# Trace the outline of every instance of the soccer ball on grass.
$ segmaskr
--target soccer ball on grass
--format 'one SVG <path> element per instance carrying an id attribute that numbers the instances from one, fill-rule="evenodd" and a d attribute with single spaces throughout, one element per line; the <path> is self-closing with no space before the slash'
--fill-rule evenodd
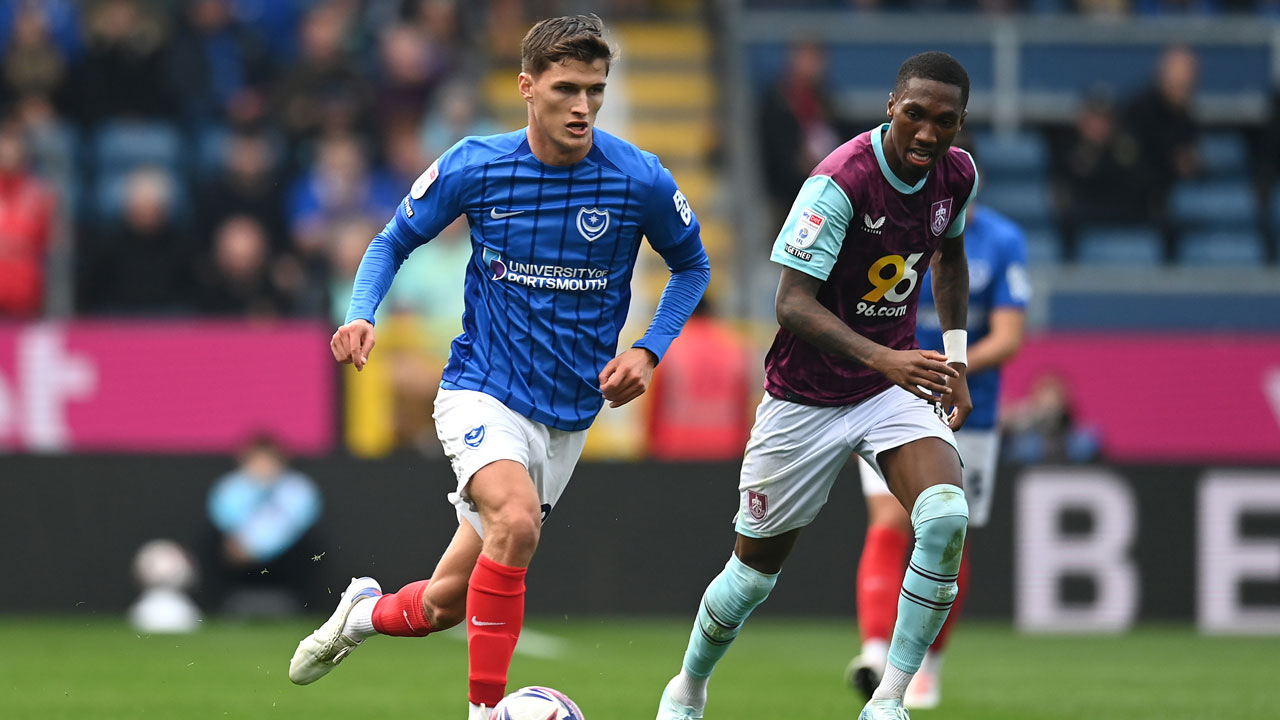
<path id="1" fill-rule="evenodd" d="M 584 720 L 583 714 L 572 700 L 559 691 L 547 687 L 533 686 L 519 689 L 506 696 L 493 710 L 490 720 Z"/>

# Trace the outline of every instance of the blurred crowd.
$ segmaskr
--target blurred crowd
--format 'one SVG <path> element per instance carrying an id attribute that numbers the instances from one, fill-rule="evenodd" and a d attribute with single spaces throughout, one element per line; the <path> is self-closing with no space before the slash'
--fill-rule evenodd
<path id="1" fill-rule="evenodd" d="M 1181 16 L 1266 13 L 1280 15 L 1280 3 L 1275 0 L 746 0 L 746 6 L 753 9 L 793 9 L 828 10 L 853 9 L 871 11 L 902 12 L 962 12 L 1062 14 L 1067 13 L 1105 17 L 1128 16 Z"/>

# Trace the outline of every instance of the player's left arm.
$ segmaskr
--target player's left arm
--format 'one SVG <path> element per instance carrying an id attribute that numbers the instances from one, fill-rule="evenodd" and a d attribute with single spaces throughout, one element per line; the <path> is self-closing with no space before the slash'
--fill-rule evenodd
<path id="1" fill-rule="evenodd" d="M 660 168 L 646 205 L 642 229 L 650 244 L 665 260 L 671 274 L 660 297 L 654 317 L 644 335 L 633 346 L 610 361 L 600 373 L 599 380 L 602 394 L 612 407 L 620 407 L 647 391 L 654 369 L 673 340 L 677 337 L 705 292 L 710 278 L 709 261 L 700 238 L 700 226 L 685 197 L 678 189 L 670 173 L 664 168 Z"/>
<path id="2" fill-rule="evenodd" d="M 969 285 L 968 263 L 964 250 L 964 235 L 962 230 L 953 237 L 944 237 L 931 262 L 932 285 L 937 312 L 942 330 L 964 330 L 967 324 Z M 951 391 L 949 398 L 952 408 L 948 418 L 948 424 L 952 430 L 959 430 L 972 410 L 972 402 L 967 384 L 967 362 L 952 362 L 950 356 L 947 365 L 957 372 L 957 376 L 944 378 Z"/>

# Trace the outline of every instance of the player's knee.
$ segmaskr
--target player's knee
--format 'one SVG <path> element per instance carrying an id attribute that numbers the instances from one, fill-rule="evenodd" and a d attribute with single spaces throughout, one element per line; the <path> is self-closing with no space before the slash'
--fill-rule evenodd
<path id="1" fill-rule="evenodd" d="M 486 527 L 486 549 L 496 561 L 503 562 L 504 555 L 508 562 L 515 560 L 526 560 L 531 557 L 537 546 L 540 538 L 541 520 L 539 511 L 516 506 L 507 506 L 494 513 Z"/>
<path id="2" fill-rule="evenodd" d="M 945 484 L 930 487 L 920 494 L 911 515 L 916 537 L 917 547 L 939 559 L 941 571 L 948 573 L 958 572 L 968 523 L 968 505 L 963 489 L 953 485 Z"/>

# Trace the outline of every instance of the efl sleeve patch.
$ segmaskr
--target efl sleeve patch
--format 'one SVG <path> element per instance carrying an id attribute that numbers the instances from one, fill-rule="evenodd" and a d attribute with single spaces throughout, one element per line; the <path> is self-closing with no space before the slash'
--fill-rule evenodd
<path id="1" fill-rule="evenodd" d="M 775 262 L 823 280 L 827 278 L 840 252 L 848 225 L 854 213 L 851 204 L 844 192 L 830 177 L 815 176 L 806 180 L 774 244 L 771 259 Z"/>
<path id="2" fill-rule="evenodd" d="M 439 160 L 438 159 L 430 165 L 428 169 L 421 174 L 411 187 L 410 197 L 415 200 L 419 200 L 423 198 L 428 189 L 439 176 L 439 172 L 438 168 Z"/>

